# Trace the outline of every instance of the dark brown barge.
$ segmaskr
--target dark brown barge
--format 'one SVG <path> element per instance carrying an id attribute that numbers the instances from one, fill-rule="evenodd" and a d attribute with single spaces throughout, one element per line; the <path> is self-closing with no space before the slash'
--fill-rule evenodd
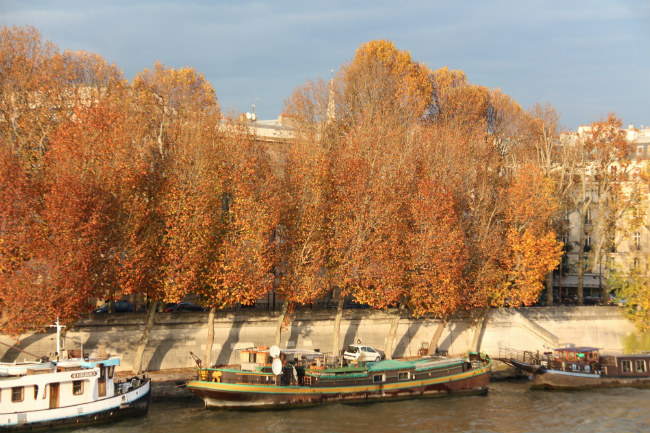
<path id="1" fill-rule="evenodd" d="M 561 389 L 574 389 L 600 387 L 613 387 L 628 386 L 643 387 L 650 386 L 650 354 L 603 355 L 598 348 L 590 347 L 567 347 L 555 349 L 551 352 L 545 352 L 543 356 L 528 362 L 522 362 L 512 358 L 506 362 L 529 376 L 533 381 L 533 387 L 538 388 Z"/>

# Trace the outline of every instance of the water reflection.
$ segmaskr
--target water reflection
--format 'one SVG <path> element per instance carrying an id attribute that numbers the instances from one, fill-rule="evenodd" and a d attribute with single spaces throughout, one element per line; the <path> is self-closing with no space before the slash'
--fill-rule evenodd
<path id="1" fill-rule="evenodd" d="M 243 432 L 268 433 L 316 433 L 325 432 L 348 433 L 487 432 L 571 432 L 582 433 L 617 432 L 648 432 L 650 428 L 650 389 L 623 388 L 582 391 L 531 391 L 527 382 L 493 382 L 487 396 L 465 396 L 364 404 L 330 404 L 316 407 L 275 411 L 246 411 L 204 410 L 201 401 L 153 403 L 148 416 L 97 427 L 73 430 L 86 433 L 113 433 L 132 432 L 151 433 L 212 432 L 216 433 Z"/>

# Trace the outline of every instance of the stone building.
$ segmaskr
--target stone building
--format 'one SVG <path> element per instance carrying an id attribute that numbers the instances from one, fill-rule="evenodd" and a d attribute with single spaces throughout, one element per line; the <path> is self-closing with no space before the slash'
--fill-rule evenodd
<path id="1" fill-rule="evenodd" d="M 595 185 L 587 185 L 581 204 L 588 200 L 589 204 L 583 211 L 574 200 L 574 206 L 566 209 L 564 216 L 564 229 L 561 240 L 567 245 L 567 252 L 564 258 L 564 277 L 555 274 L 553 284 L 556 299 L 561 298 L 566 303 L 576 303 L 577 299 L 579 249 L 581 232 L 580 227 L 584 228 L 585 243 L 584 248 L 585 253 L 583 289 L 585 304 L 600 303 L 603 288 L 607 289 L 607 280 L 612 269 L 627 271 L 634 268 L 646 273 L 650 270 L 648 256 L 650 241 L 650 199 L 648 179 L 642 180 L 637 176 L 642 172 L 649 174 L 650 127 L 635 129 L 631 124 L 623 131 L 629 144 L 629 158 L 626 162 L 627 178 L 622 187 L 624 195 L 630 196 L 633 191 L 637 193 L 633 201 L 636 213 L 630 208 L 614 217 L 613 242 L 602 242 L 602 217 L 599 213 L 599 202 L 601 198 Z M 590 132 L 590 126 L 581 126 L 577 132 L 564 135 L 562 139 L 562 145 L 570 145 L 578 140 L 583 140 Z M 615 163 L 608 168 L 613 171 L 619 168 Z"/>

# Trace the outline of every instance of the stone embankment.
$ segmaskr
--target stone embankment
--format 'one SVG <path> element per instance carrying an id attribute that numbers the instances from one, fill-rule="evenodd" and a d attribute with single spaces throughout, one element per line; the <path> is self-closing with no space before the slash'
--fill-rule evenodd
<path id="1" fill-rule="evenodd" d="M 477 340 L 481 350 L 497 358 L 512 350 L 538 352 L 547 351 L 554 347 L 568 344 L 599 347 L 607 352 L 622 352 L 624 338 L 635 331 L 634 325 L 624 318 L 617 307 L 548 307 L 513 309 L 492 309 L 482 327 L 462 319 L 448 322 L 439 341 L 439 347 L 451 354 L 464 354 Z M 206 351 L 208 313 L 159 313 L 156 318 L 144 356 L 144 364 L 154 380 L 156 396 L 172 396 L 175 392 L 186 393 L 181 384 L 192 376 L 195 364 L 190 352 L 202 356 Z M 369 309 L 345 309 L 340 328 L 340 347 L 333 351 L 332 339 L 335 310 L 300 310 L 295 311 L 288 326 L 282 332 L 281 348 L 301 348 L 328 352 L 339 351 L 348 344 L 359 341 L 379 349 L 384 349 L 391 324 L 399 310 L 380 311 Z M 112 353 L 121 356 L 120 374 L 128 374 L 144 327 L 145 313 L 125 313 L 121 314 L 94 314 L 67 329 L 65 344 L 68 349 L 82 350 L 86 353 Z M 215 321 L 212 363 L 227 364 L 238 362 L 236 349 L 260 345 L 270 345 L 274 340 L 278 312 L 252 309 L 218 313 Z M 416 319 L 404 314 L 400 319 L 394 343 L 393 357 L 405 357 L 416 356 L 421 348 L 427 346 L 439 322 L 434 319 Z M 19 345 L 10 336 L 0 336 L 0 341 L 14 347 L 0 346 L 0 360 L 6 362 L 21 361 L 26 355 L 20 349 L 35 354 L 51 354 L 56 346 L 53 330 L 21 336 Z M 495 377 L 509 375 L 508 371 L 495 364 Z"/>

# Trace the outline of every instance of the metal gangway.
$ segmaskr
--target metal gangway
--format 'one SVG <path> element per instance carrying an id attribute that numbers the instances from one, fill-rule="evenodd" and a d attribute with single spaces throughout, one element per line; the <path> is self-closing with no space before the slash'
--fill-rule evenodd
<path id="1" fill-rule="evenodd" d="M 498 357 L 492 359 L 496 360 L 506 364 L 512 366 L 511 360 L 517 361 L 530 364 L 539 364 L 541 360 L 545 355 L 539 353 L 539 351 L 536 352 L 523 350 L 519 350 L 512 348 L 507 347 L 499 348 L 499 353 Z"/>

